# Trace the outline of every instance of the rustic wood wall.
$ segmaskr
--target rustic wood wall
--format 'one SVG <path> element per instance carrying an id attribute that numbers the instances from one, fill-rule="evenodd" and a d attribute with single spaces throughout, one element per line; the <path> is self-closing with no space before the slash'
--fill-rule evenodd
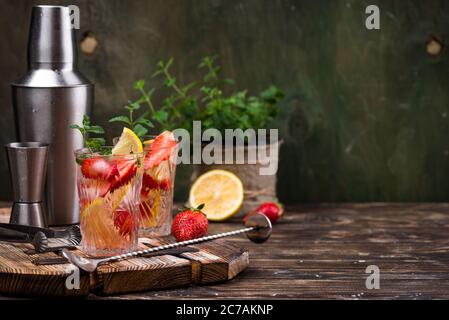
<path id="1" fill-rule="evenodd" d="M 0 14 L 0 144 L 15 140 L 13 126 L 9 83 L 24 71 L 30 7 L 34 4 L 77 4 L 81 10 L 81 34 L 90 31 L 98 41 L 98 47 L 92 55 L 80 54 L 80 68 L 96 85 L 96 102 L 93 119 L 102 124 L 132 96 L 132 81 L 150 75 L 156 62 L 161 58 L 176 57 L 178 64 L 176 75 L 181 82 L 197 77 L 196 63 L 205 54 L 219 54 L 226 74 L 236 79 L 239 86 L 255 92 L 274 82 L 286 91 L 285 111 L 279 122 L 285 142 L 282 148 L 278 190 L 281 199 L 288 202 L 311 201 L 449 201 L 449 73 L 447 51 L 443 46 L 449 35 L 449 2 L 442 0 L 380 0 L 376 1 L 346 0 L 331 1 L 269 0 L 97 0 L 42 1 L 2 0 Z M 381 31 L 368 31 L 365 27 L 365 7 L 375 2 L 381 9 Z M 6 161 L 3 150 L 0 158 L 0 200 L 11 198 Z M 183 168 L 178 177 L 178 198 L 182 200 L 188 185 L 188 168 Z"/>

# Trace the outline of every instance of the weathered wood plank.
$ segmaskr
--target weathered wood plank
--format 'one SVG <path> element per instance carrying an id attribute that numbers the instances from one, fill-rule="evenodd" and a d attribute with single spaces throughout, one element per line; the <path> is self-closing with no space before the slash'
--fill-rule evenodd
<path id="1" fill-rule="evenodd" d="M 306 205 L 288 208 L 281 222 L 274 226 L 272 238 L 263 245 L 252 244 L 242 235 L 228 240 L 239 247 L 246 247 L 251 254 L 251 262 L 248 268 L 235 279 L 227 282 L 205 286 L 191 286 L 184 288 L 107 297 L 109 299 L 188 299 L 203 298 L 236 299 L 266 298 L 279 299 L 424 299 L 449 298 L 449 237 L 449 204 L 412 204 L 367 203 L 363 204 L 328 204 Z M 366 275 L 365 270 L 368 265 L 378 265 L 381 272 L 380 290 L 367 290 L 365 286 Z M 210 224 L 210 233 L 214 233 L 232 230 L 241 226 L 237 218 L 230 223 Z M 105 298 L 92 295 L 88 298 Z"/>
<path id="2" fill-rule="evenodd" d="M 101 266 L 92 274 L 81 273 L 81 290 L 68 290 L 65 285 L 66 279 L 70 273 L 67 268 L 70 264 L 46 265 L 35 266 L 32 261 L 37 258 L 54 258 L 58 256 L 54 253 L 36 254 L 26 254 L 33 248 L 31 244 L 12 244 L 0 241 L 0 293 L 16 295 L 41 296 L 65 296 L 69 295 L 86 296 L 91 292 L 100 295 L 106 295 L 184 287 L 193 283 L 200 285 L 226 281 L 233 278 L 247 267 L 249 263 L 249 256 L 247 251 L 220 239 L 214 241 L 194 246 L 200 251 L 189 254 L 185 253 L 180 257 L 169 255 L 150 257 L 142 257 L 120 261 Z M 142 238 L 139 245 L 141 250 L 173 241 L 173 239 L 150 239 Z M 7 210 L 1 210 L 0 217 L 5 220 Z M 83 255 L 79 250 L 78 254 Z"/>

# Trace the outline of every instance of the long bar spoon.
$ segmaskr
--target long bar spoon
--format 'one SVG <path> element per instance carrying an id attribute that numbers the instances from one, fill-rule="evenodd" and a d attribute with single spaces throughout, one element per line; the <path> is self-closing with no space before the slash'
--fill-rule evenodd
<path id="1" fill-rule="evenodd" d="M 110 262 L 129 259 L 150 253 L 178 247 L 182 246 L 195 244 L 216 239 L 235 235 L 245 233 L 252 242 L 259 243 L 263 243 L 270 237 L 272 228 L 270 220 L 264 215 L 258 213 L 254 213 L 249 215 L 245 222 L 245 228 L 233 231 L 218 234 L 190 240 L 163 245 L 147 249 L 101 259 L 85 258 L 75 254 L 66 249 L 62 249 L 62 255 L 71 263 L 83 270 L 89 272 L 94 272 L 99 265 L 105 264 Z"/>

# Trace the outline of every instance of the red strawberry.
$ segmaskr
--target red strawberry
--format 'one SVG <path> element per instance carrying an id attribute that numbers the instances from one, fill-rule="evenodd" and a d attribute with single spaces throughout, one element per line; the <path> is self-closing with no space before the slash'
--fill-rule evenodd
<path id="1" fill-rule="evenodd" d="M 281 204 L 272 202 L 266 202 L 259 206 L 255 211 L 263 214 L 269 218 L 272 223 L 276 223 L 278 220 L 282 215 L 284 211 L 283 207 Z"/>
<path id="2" fill-rule="evenodd" d="M 151 189 L 155 189 L 159 188 L 159 183 L 154 178 L 147 174 L 145 174 L 143 175 L 142 186 L 142 190 L 143 188 L 147 189 L 147 188 Z"/>
<path id="3" fill-rule="evenodd" d="M 111 187 L 111 190 L 114 190 L 126 184 L 133 178 L 137 171 L 137 166 L 135 161 L 131 160 L 121 160 L 123 161 L 118 161 L 117 164 L 118 175 L 116 175 Z"/>
<path id="4" fill-rule="evenodd" d="M 165 179 L 159 182 L 159 188 L 163 190 L 168 191 L 172 188 L 172 183 L 170 179 Z"/>
<path id="5" fill-rule="evenodd" d="M 125 236 L 129 235 L 134 231 L 135 227 L 135 223 L 132 214 L 127 211 L 123 210 L 116 210 L 114 213 L 114 226 L 118 229 L 119 233 L 121 236 Z"/>
<path id="6" fill-rule="evenodd" d="M 181 241 L 190 240 L 202 237 L 207 234 L 208 226 L 208 221 L 204 213 L 200 211 L 204 208 L 204 205 L 200 205 L 197 209 L 187 209 L 177 214 L 173 221 L 171 230 L 173 235 L 177 241 Z"/>
<path id="7" fill-rule="evenodd" d="M 145 170 L 158 165 L 162 162 L 168 159 L 171 155 L 173 151 L 176 146 L 176 141 L 175 141 L 173 133 L 169 131 L 165 131 L 154 139 L 154 140 L 147 149 L 148 151 L 147 155 L 145 156 L 144 165 Z"/>
<path id="8" fill-rule="evenodd" d="M 148 198 L 150 191 L 155 189 L 159 189 L 159 183 L 151 176 L 147 174 L 144 174 L 143 177 L 142 181 L 141 196 L 142 201 L 144 201 L 148 200 Z"/>
<path id="9" fill-rule="evenodd" d="M 122 185 L 128 183 L 135 175 L 137 171 L 137 165 L 135 161 L 129 161 L 119 162 L 117 166 L 120 177 L 119 182 L 120 180 L 120 185 Z"/>
<path id="10" fill-rule="evenodd" d="M 143 197 L 147 196 L 150 190 L 155 189 L 159 189 L 167 191 L 171 190 L 172 186 L 171 180 L 170 179 L 166 179 L 159 181 L 155 179 L 151 176 L 147 174 L 144 174 L 143 176 L 141 194 Z"/>
<path id="11" fill-rule="evenodd" d="M 111 181 L 119 174 L 117 166 L 113 164 L 102 158 L 88 158 L 83 161 L 81 168 L 82 173 L 85 178 Z"/>

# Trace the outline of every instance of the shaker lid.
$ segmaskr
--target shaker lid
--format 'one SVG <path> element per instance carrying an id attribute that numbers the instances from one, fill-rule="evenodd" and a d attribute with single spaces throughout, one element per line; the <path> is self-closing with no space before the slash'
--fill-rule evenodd
<path id="1" fill-rule="evenodd" d="M 75 37 L 75 32 L 72 26 L 69 7 L 59 6 L 40 5 L 32 7 L 30 31 L 28 41 L 28 59 L 29 67 L 27 72 L 23 77 L 12 83 L 13 86 L 22 87 L 44 88 L 53 87 L 61 87 L 88 86 L 93 85 L 76 69 L 77 55 Z"/>
<path id="2" fill-rule="evenodd" d="M 69 63 L 76 64 L 76 53 L 75 34 L 72 26 L 69 7 L 41 5 L 32 7 L 31 21 L 28 46 L 28 61 L 30 65 L 42 63 Z"/>

